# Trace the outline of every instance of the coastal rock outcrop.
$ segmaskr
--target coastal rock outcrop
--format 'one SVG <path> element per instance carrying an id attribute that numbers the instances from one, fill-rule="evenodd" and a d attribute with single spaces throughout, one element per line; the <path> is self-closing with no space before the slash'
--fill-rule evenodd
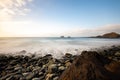
<path id="1" fill-rule="evenodd" d="M 109 33 L 107 33 L 100 36 L 96 36 L 99 38 L 120 38 L 120 34 L 113 32 Z"/>
<path id="2" fill-rule="evenodd" d="M 58 80 L 120 80 L 120 63 L 111 59 L 109 59 L 106 57 L 97 53 L 98 52 L 91 51 L 87 52 L 89 51 L 83 51 L 81 55 L 76 58 L 73 62 L 70 67 L 65 70 L 60 77 L 60 79 Z"/>

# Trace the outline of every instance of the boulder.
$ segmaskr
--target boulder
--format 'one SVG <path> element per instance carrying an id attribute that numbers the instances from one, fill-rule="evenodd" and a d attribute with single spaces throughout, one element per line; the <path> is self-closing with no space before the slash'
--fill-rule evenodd
<path id="1" fill-rule="evenodd" d="M 57 72 L 57 65 L 55 64 L 50 64 L 52 65 L 48 66 L 48 73 L 53 73 Z"/>
<path id="2" fill-rule="evenodd" d="M 83 51 L 81 55 L 76 58 L 71 65 L 71 66 L 66 69 L 62 74 L 59 79 L 60 80 L 120 80 L 120 63 L 109 59 L 101 55 L 96 52 L 92 51 L 86 52 L 88 51 Z"/>

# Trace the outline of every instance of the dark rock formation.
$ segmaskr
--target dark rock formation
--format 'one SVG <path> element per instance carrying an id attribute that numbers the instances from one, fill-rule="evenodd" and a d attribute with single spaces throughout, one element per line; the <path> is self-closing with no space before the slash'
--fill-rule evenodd
<path id="1" fill-rule="evenodd" d="M 60 38 L 64 38 L 64 36 L 60 36 Z"/>
<path id="2" fill-rule="evenodd" d="M 109 59 L 101 55 L 96 52 L 94 52 L 88 51 L 90 52 L 85 51 L 83 52 L 82 53 L 82 54 L 75 59 L 71 66 L 64 71 L 60 77 L 60 79 L 58 80 L 120 80 L 120 63 Z"/>
<path id="3" fill-rule="evenodd" d="M 101 36 L 96 36 L 99 38 L 120 38 L 120 34 L 113 32 L 109 33 L 107 33 Z"/>

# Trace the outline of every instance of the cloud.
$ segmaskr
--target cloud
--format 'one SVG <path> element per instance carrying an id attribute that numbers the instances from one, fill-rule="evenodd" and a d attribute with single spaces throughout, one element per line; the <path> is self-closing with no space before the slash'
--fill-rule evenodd
<path id="1" fill-rule="evenodd" d="M 30 12 L 30 10 L 27 6 L 28 3 L 32 2 L 32 0 L 0 0 L 0 22 L 2 20 L 6 20 L 10 19 L 14 16 L 16 16 L 23 15 L 21 16 L 28 14 L 26 13 Z"/>

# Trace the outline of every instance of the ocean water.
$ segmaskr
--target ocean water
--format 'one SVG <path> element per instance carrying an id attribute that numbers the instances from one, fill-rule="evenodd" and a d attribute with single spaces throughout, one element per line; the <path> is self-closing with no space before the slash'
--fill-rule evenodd
<path id="1" fill-rule="evenodd" d="M 111 39 L 103 38 L 105 39 L 101 38 L 94 38 L 78 37 L 67 38 L 51 37 L 26 37 L 22 38 L 0 38 L 0 54 L 22 54 L 21 51 L 24 50 L 28 51 L 25 53 L 23 53 L 24 55 L 35 54 L 42 56 L 46 55 L 47 54 L 51 54 L 55 57 L 60 57 L 66 53 L 70 53 L 76 55 L 76 54 L 80 54 L 81 52 L 81 51 L 85 50 L 89 50 L 97 48 L 105 47 L 109 47 L 113 45 L 120 45 L 120 39 Z"/>

